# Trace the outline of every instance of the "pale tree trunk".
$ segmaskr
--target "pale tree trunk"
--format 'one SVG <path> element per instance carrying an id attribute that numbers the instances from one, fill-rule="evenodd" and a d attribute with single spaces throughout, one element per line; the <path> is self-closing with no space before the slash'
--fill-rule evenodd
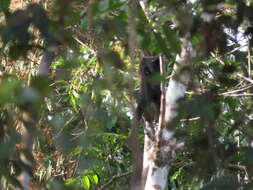
<path id="1" fill-rule="evenodd" d="M 173 69 L 173 73 L 166 91 L 165 93 L 165 84 L 161 85 L 162 96 L 161 99 L 161 107 L 159 121 L 159 125 L 152 123 L 147 123 L 145 127 L 145 134 L 144 147 L 143 160 L 142 183 L 142 189 L 147 190 L 164 190 L 167 186 L 168 174 L 171 167 L 171 162 L 175 155 L 176 150 L 183 146 L 183 143 L 177 143 L 173 130 L 169 130 L 172 121 L 177 115 L 178 100 L 184 97 L 187 86 L 190 80 L 191 72 L 191 61 L 193 56 L 193 52 L 190 40 L 190 34 L 189 34 L 191 22 L 191 17 L 189 13 L 189 17 L 182 20 L 184 21 L 188 19 L 189 23 L 183 30 L 184 35 L 181 39 L 182 44 L 181 47 L 181 52 L 176 58 L 176 63 Z M 151 19 L 148 9 L 147 10 L 147 5 L 145 0 L 140 0 L 140 4 L 149 22 Z M 164 75 L 163 71 L 162 62 L 160 58 L 161 70 L 162 75 Z M 176 23 L 180 25 L 180 21 L 175 21 Z"/>
<path id="2" fill-rule="evenodd" d="M 166 92 L 166 105 L 161 104 L 161 115 L 163 114 L 163 109 L 165 110 L 165 114 L 159 118 L 159 126 L 148 126 L 146 130 L 150 131 L 150 128 L 154 129 L 156 133 L 150 133 L 150 135 L 145 135 L 144 161 L 143 168 L 143 176 L 146 176 L 146 180 L 144 180 L 144 190 L 161 190 L 166 189 L 169 170 L 170 170 L 171 161 L 173 158 L 177 149 L 184 145 L 181 143 L 177 143 L 176 139 L 173 136 L 174 132 L 165 127 L 169 126 L 171 122 L 177 115 L 178 100 L 184 96 L 186 89 L 190 79 L 190 73 L 189 69 L 184 68 L 190 66 L 191 62 L 191 55 L 192 51 L 191 44 L 186 36 L 182 41 L 182 47 L 181 54 L 176 57 L 177 63 L 174 68 L 174 72 Z"/>
<path id="3" fill-rule="evenodd" d="M 184 97 L 185 92 L 190 79 L 190 71 L 192 55 L 192 49 L 190 40 L 190 36 L 188 31 L 184 31 L 185 36 L 181 39 L 182 43 L 181 52 L 176 58 L 176 62 L 173 73 L 171 78 L 165 95 L 165 86 L 163 83 L 161 86 L 162 95 L 161 100 L 161 108 L 160 112 L 159 125 L 151 124 L 146 124 L 145 131 L 144 151 L 143 158 L 142 188 L 146 190 L 166 189 L 167 185 L 168 175 L 170 168 L 171 162 L 175 154 L 176 150 L 184 144 L 178 144 L 176 140 L 173 135 L 174 135 L 173 131 L 168 129 L 172 121 L 177 115 L 178 100 Z M 149 21 L 150 19 L 144 1 L 141 1 L 141 6 L 146 14 Z M 163 64 L 160 58 L 162 75 L 164 75 L 162 67 Z M 185 28 L 186 30 L 191 28 Z"/>

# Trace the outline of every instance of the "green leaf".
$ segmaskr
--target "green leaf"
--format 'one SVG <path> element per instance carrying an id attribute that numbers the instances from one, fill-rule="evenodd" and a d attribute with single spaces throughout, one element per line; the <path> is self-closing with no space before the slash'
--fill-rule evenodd
<path id="1" fill-rule="evenodd" d="M 73 89 L 72 93 L 75 98 L 78 99 L 80 96 L 75 89 L 74 91 Z"/>
<path id="2" fill-rule="evenodd" d="M 98 184 L 99 178 L 97 174 L 93 174 L 95 175 L 89 175 L 89 178 L 92 184 L 96 184 L 94 185 Z"/>
<path id="3" fill-rule="evenodd" d="M 176 180 L 183 172 L 183 168 L 179 168 L 178 171 L 175 172 L 171 178 L 172 180 Z"/>
<path id="4" fill-rule="evenodd" d="M 70 103 L 73 107 L 76 112 L 77 110 L 77 101 L 73 94 L 70 94 L 69 98 L 70 96 Z"/>
<path id="5" fill-rule="evenodd" d="M 84 189 L 90 189 L 90 180 L 88 176 L 84 176 L 82 180 L 82 185 Z"/>

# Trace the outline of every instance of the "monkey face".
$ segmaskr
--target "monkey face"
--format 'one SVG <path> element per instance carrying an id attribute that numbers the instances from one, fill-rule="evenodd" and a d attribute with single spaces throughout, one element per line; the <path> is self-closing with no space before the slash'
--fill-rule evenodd
<path id="1" fill-rule="evenodd" d="M 147 77 L 149 77 L 155 74 L 160 73 L 159 59 L 158 57 L 152 58 L 146 58 L 144 57 L 140 65 L 140 74 L 143 75 Z"/>

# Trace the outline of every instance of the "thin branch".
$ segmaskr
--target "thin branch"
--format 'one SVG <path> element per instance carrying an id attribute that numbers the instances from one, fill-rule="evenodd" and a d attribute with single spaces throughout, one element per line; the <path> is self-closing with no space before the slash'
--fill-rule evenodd
<path id="1" fill-rule="evenodd" d="M 193 117 L 195 118 L 183 119 L 179 120 L 182 122 L 191 121 L 199 120 L 201 118 L 199 117 Z"/>
<path id="2" fill-rule="evenodd" d="M 240 74 L 238 74 L 236 75 L 247 81 L 253 84 L 253 80 Z"/>
<path id="3" fill-rule="evenodd" d="M 147 8 L 147 2 L 144 0 L 140 0 L 139 2 L 142 9 L 149 23 L 150 21 L 151 23 L 151 16 L 150 12 Z"/>
<path id="4" fill-rule="evenodd" d="M 246 93 L 242 94 L 227 94 L 222 96 L 225 96 L 235 97 L 244 96 L 253 96 L 253 93 Z"/>
<path id="5" fill-rule="evenodd" d="M 109 186 L 115 181 L 119 178 L 127 176 L 131 174 L 133 172 L 124 172 L 126 173 L 119 174 L 112 177 L 107 183 L 103 185 L 99 188 L 97 189 L 100 190 L 104 190 Z"/>
<path id="6" fill-rule="evenodd" d="M 93 50 L 84 43 L 81 39 L 77 37 L 73 37 L 76 42 L 85 47 L 89 48 L 89 50 L 93 53 L 91 54 L 96 54 L 97 52 Z"/>
<path id="7" fill-rule="evenodd" d="M 247 46 L 247 44 L 243 45 L 240 46 L 235 48 L 227 53 L 225 54 L 228 55 L 233 54 L 235 52 Z"/>
<path id="8" fill-rule="evenodd" d="M 243 91 L 249 89 L 253 87 L 253 84 L 249 84 L 251 85 L 248 85 L 245 87 L 239 89 L 226 92 L 221 93 L 218 95 L 224 95 L 225 96 L 231 94 L 235 94 L 235 93 Z"/>
<path id="9" fill-rule="evenodd" d="M 248 58 L 247 56 L 248 60 L 248 76 L 251 77 L 251 50 L 250 43 L 250 39 L 248 39 L 249 43 L 248 41 Z"/>
<path id="10" fill-rule="evenodd" d="M 149 8 L 148 10 L 147 0 L 139 0 L 139 3 L 141 7 L 143 12 L 144 12 L 144 14 L 146 17 L 148 23 L 151 23 L 152 21 L 152 13 L 151 15 Z M 150 30 L 155 33 L 157 33 L 157 28 L 160 26 L 157 26 L 156 22 L 153 22 L 151 26 L 150 25 Z"/>
<path id="11" fill-rule="evenodd" d="M 165 117 L 166 101 L 166 94 L 165 81 L 161 81 L 161 102 L 160 109 L 159 124 L 159 128 L 162 129 L 165 127 Z M 160 68 L 161 76 L 164 77 L 166 75 L 165 70 L 165 64 L 161 55 L 159 56 Z"/>

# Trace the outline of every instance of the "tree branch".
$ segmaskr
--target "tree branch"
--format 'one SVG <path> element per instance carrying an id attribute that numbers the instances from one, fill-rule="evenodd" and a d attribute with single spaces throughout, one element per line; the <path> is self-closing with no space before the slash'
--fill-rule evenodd
<path id="1" fill-rule="evenodd" d="M 161 81 L 161 102 L 160 109 L 159 124 L 159 128 L 161 129 L 165 128 L 165 118 L 166 102 L 166 92 L 165 81 Z M 164 79 L 166 75 L 165 70 L 165 64 L 163 60 L 163 58 L 160 54 L 159 58 L 160 66 L 161 75 Z"/>
<path id="2" fill-rule="evenodd" d="M 103 185 L 99 188 L 97 189 L 100 190 L 104 190 L 109 186 L 116 180 L 119 178 L 127 176 L 131 174 L 133 172 L 124 172 L 126 173 L 119 174 L 112 177 L 107 183 Z"/>

